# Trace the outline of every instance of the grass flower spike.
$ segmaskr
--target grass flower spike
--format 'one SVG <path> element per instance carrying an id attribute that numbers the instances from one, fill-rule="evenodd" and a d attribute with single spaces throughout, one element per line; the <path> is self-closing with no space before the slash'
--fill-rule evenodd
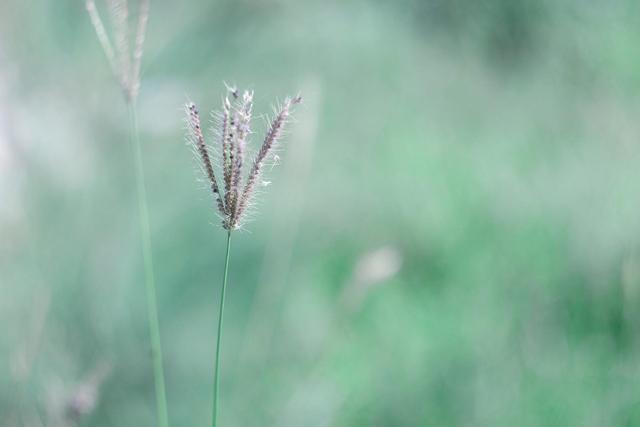
<path id="1" fill-rule="evenodd" d="M 246 163 L 246 148 L 251 130 L 250 126 L 253 104 L 253 93 L 246 90 L 241 97 L 235 90 L 230 90 L 233 100 L 224 97 L 222 112 L 217 115 L 219 123 L 217 134 L 220 143 L 219 150 L 211 149 L 205 142 L 199 110 L 194 103 L 187 103 L 186 110 L 188 129 L 188 142 L 194 148 L 214 197 L 219 215 L 222 219 L 222 225 L 225 230 L 232 231 L 241 227 L 246 219 L 248 208 L 254 199 L 257 185 L 262 182 L 261 179 L 265 166 L 272 157 L 281 138 L 293 106 L 301 102 L 301 97 L 287 98 L 277 112 L 266 133 L 261 146 L 246 175 L 243 170 Z M 216 157 L 220 159 L 219 169 L 224 185 L 224 195 L 218 183 L 213 161 Z M 217 151 L 219 156 L 211 155 Z"/>
<path id="2" fill-rule="evenodd" d="M 247 216 L 247 212 L 256 192 L 256 186 L 260 183 L 265 166 L 273 156 L 291 112 L 293 106 L 301 102 L 301 97 L 287 98 L 277 110 L 274 118 L 271 122 L 262 143 L 247 173 L 244 173 L 248 140 L 251 133 L 250 127 L 253 107 L 253 92 L 245 91 L 241 97 L 236 89 L 228 88 L 231 99 L 228 94 L 223 101 L 222 110 L 216 117 L 218 122 L 216 133 L 219 145 L 217 149 L 212 149 L 205 143 L 200 115 L 195 103 L 187 103 L 186 108 L 188 134 L 187 138 L 200 162 L 213 195 L 218 213 L 222 220 L 222 226 L 227 232 L 227 240 L 223 279 L 221 291 L 216 343 L 213 398 L 212 427 L 216 427 L 218 412 L 219 379 L 220 373 L 220 354 L 225 295 L 227 286 L 231 233 L 241 227 Z M 224 194 L 219 186 L 213 159 L 219 160 L 218 171 L 222 179 Z M 216 151 L 219 155 L 213 156 Z"/>

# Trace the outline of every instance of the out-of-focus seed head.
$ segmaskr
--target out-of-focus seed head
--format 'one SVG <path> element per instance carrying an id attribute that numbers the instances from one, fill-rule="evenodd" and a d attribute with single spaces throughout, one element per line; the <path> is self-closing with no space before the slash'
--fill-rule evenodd
<path id="1" fill-rule="evenodd" d="M 121 88 L 128 103 L 132 103 L 136 101 L 140 85 L 140 72 L 146 29 L 150 7 L 149 0 L 139 0 L 136 27 L 132 41 L 130 37 L 130 18 L 127 0 L 107 0 L 110 22 L 113 32 L 113 45 L 104 26 L 94 0 L 85 0 L 85 5 L 99 41 L 111 68 L 113 74 Z"/>

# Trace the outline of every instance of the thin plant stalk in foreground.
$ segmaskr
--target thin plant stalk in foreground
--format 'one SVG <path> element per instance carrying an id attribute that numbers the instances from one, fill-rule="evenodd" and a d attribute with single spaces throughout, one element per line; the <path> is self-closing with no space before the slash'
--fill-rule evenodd
<path id="1" fill-rule="evenodd" d="M 268 182 L 262 181 L 262 175 L 266 164 L 272 160 L 277 146 L 289 117 L 292 106 L 301 102 L 301 97 L 287 98 L 277 112 L 270 124 L 259 150 L 256 154 L 246 176 L 243 172 L 246 154 L 246 146 L 251 133 L 250 126 L 253 104 L 253 93 L 246 91 L 241 97 L 236 89 L 231 89 L 232 100 L 227 96 L 224 100 L 222 110 L 218 115 L 217 137 L 219 144 L 217 150 L 219 162 L 218 176 L 222 177 L 222 189 L 218 182 L 210 148 L 205 142 L 199 113 L 194 103 L 187 103 L 186 108 L 188 135 L 188 141 L 199 159 L 204 174 L 214 197 L 218 213 L 222 221 L 222 227 L 227 231 L 226 249 L 223 279 L 220 298 L 215 357 L 212 415 L 212 426 L 216 427 L 218 414 L 221 342 L 225 297 L 227 285 L 231 238 L 232 231 L 239 229 L 245 221 L 258 186 L 266 186 Z"/>
<path id="2" fill-rule="evenodd" d="M 114 49 L 96 7 L 94 0 L 86 0 L 86 7 L 100 43 L 113 73 L 121 88 L 128 108 L 131 147 L 135 170 L 140 227 L 140 233 L 143 259 L 153 371 L 154 377 L 158 426 L 168 427 L 168 415 L 162 357 L 160 333 L 151 243 L 149 216 L 144 175 L 144 166 L 138 128 L 136 102 L 140 84 L 140 71 L 146 27 L 149 14 L 149 0 L 140 0 L 136 30 L 132 50 L 130 46 L 129 27 L 129 12 L 127 0 L 107 0 L 111 25 L 114 35 Z"/>

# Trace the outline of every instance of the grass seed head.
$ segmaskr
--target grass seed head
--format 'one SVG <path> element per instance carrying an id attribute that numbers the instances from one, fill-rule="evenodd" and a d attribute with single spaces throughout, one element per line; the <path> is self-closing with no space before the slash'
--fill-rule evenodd
<path id="1" fill-rule="evenodd" d="M 213 164 L 202 132 L 199 114 L 194 103 L 187 103 L 186 110 L 189 134 L 188 139 L 197 154 L 217 204 L 218 210 L 222 217 L 223 228 L 230 231 L 240 228 L 247 215 L 247 211 L 255 196 L 257 185 L 262 185 L 261 177 L 266 163 L 280 140 L 293 106 L 303 101 L 300 96 L 286 99 L 271 122 L 260 148 L 255 157 L 247 174 L 245 172 L 246 147 L 251 130 L 251 122 L 253 106 L 253 92 L 245 91 L 241 96 L 237 88 L 226 86 L 233 100 L 225 96 L 219 118 L 220 159 L 219 169 L 222 173 L 224 184 L 223 196 L 217 183 Z"/>
<path id="2" fill-rule="evenodd" d="M 136 101 L 140 85 L 140 73 L 144 42 L 150 6 L 149 0 L 139 0 L 137 21 L 134 40 L 130 40 L 130 16 L 127 0 L 107 0 L 110 24 L 113 34 L 113 45 L 93 0 L 85 0 L 86 8 L 99 41 L 111 68 L 113 74 L 121 88 L 127 102 L 132 104 Z"/>

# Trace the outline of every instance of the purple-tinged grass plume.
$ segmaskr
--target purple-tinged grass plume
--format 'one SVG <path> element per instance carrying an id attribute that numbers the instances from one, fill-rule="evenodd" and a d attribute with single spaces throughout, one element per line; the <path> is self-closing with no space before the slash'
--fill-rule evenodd
<path id="1" fill-rule="evenodd" d="M 247 173 L 243 170 L 246 164 L 246 150 L 251 130 L 251 121 L 253 105 L 253 92 L 245 91 L 241 97 L 235 88 L 228 88 L 229 95 L 224 98 L 221 111 L 217 116 L 218 125 L 215 133 L 219 143 L 218 150 L 211 150 L 205 141 L 199 112 L 195 104 L 190 102 L 186 106 L 186 116 L 188 132 L 187 139 L 199 159 L 203 171 L 213 195 L 218 213 L 222 220 L 222 226 L 227 232 L 227 239 L 224 272 L 221 292 L 217 334 L 214 376 L 212 426 L 216 427 L 218 408 L 220 352 L 225 296 L 227 285 L 231 232 L 240 228 L 246 219 L 248 209 L 256 193 L 256 187 L 261 181 L 263 172 L 282 137 L 284 128 L 290 116 L 292 107 L 302 101 L 302 97 L 287 98 L 278 109 L 266 132 L 261 146 L 255 156 Z M 224 194 L 219 186 L 212 158 L 219 160 L 218 171 L 222 179 Z M 219 156 L 212 156 L 211 152 L 218 152 Z"/>
<path id="2" fill-rule="evenodd" d="M 253 93 L 246 90 L 241 97 L 234 91 L 230 90 L 233 102 L 226 96 L 223 102 L 222 112 L 218 114 L 219 128 L 216 133 L 220 143 L 219 150 L 213 150 L 205 143 L 200 115 L 195 103 L 187 103 L 186 108 L 188 131 L 187 138 L 197 155 L 216 202 L 218 212 L 222 219 L 222 227 L 230 232 L 240 228 L 247 216 L 247 211 L 255 196 L 256 186 L 260 183 L 263 172 L 280 141 L 293 106 L 301 102 L 301 97 L 287 98 L 278 109 L 264 137 L 262 144 L 245 175 L 244 171 L 246 162 L 246 148 L 251 131 L 250 125 L 253 105 Z M 219 168 L 224 184 L 224 193 L 223 195 L 214 170 L 213 158 L 219 158 L 220 162 Z M 217 151 L 219 155 L 214 157 L 211 153 Z"/>

